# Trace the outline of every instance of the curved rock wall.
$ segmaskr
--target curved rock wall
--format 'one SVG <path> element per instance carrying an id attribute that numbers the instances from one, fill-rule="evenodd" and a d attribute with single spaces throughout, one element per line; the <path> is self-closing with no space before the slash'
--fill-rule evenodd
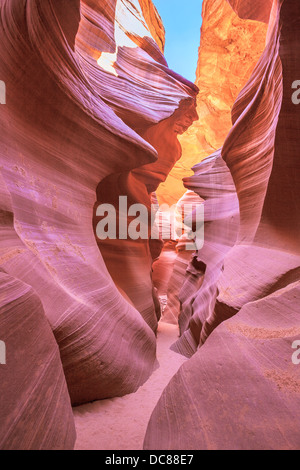
<path id="1" fill-rule="evenodd" d="M 107 178 L 99 184 L 97 191 L 98 200 L 96 205 L 110 203 L 117 209 L 117 218 L 120 216 L 118 196 L 127 196 L 128 207 L 138 204 L 145 206 L 148 211 L 148 225 L 145 229 L 150 239 L 152 226 L 151 215 L 151 196 L 156 190 L 160 183 L 165 180 L 169 172 L 181 155 L 181 148 L 177 138 L 179 133 L 184 132 L 197 117 L 194 102 L 191 98 L 182 102 L 176 112 L 169 118 L 149 127 L 141 135 L 159 152 L 157 161 L 125 173 L 115 174 Z M 151 247 L 158 242 L 151 240 L 122 240 L 117 236 L 116 240 L 108 239 L 98 241 L 99 247 L 112 277 L 116 284 L 130 299 L 152 329 L 156 332 L 157 326 L 157 321 L 160 317 L 159 303 L 153 290 L 152 279 L 152 262 Z M 159 253 L 154 249 L 156 258 Z M 98 220 L 95 215 L 95 225 Z"/>
<path id="2" fill-rule="evenodd" d="M 100 220 L 97 216 L 97 209 L 100 204 L 112 204 L 115 208 L 119 220 L 119 196 L 127 196 L 128 207 L 139 203 L 147 207 L 149 214 L 149 238 L 151 226 L 151 195 L 166 178 L 176 162 L 181 156 L 181 147 L 178 141 L 178 135 L 183 133 L 198 118 L 195 108 L 195 100 L 198 90 L 196 86 L 170 70 L 159 47 L 162 41 L 155 42 L 150 29 L 146 28 L 142 14 L 147 4 L 136 1 L 118 0 L 115 6 L 115 24 L 114 47 L 103 46 L 103 36 L 101 15 L 95 16 L 93 11 L 93 24 L 89 19 L 91 15 L 90 1 L 86 0 L 83 9 L 83 17 L 77 38 L 77 48 L 82 66 L 94 87 L 113 108 L 120 117 L 157 151 L 157 158 L 155 162 L 142 165 L 130 172 L 115 172 L 100 182 L 97 189 L 97 201 L 95 205 L 94 222 L 95 231 Z M 156 331 L 160 312 L 159 306 L 153 290 L 151 249 L 148 240 L 123 240 L 117 236 L 117 240 L 97 240 L 100 249 L 109 271 L 116 285 L 134 305 L 151 328 Z M 154 38 L 162 35 L 162 24 L 156 15 Z M 97 62 L 95 51 L 97 42 L 103 51 Z"/>
<path id="3" fill-rule="evenodd" d="M 196 335 L 191 327 L 186 331 L 200 348 L 182 367 L 167 387 L 151 418 L 145 441 L 145 449 L 298 449 L 300 444 L 299 421 L 299 367 L 292 362 L 294 340 L 299 340 L 300 328 L 298 306 L 300 279 L 299 236 L 299 199 L 298 166 L 299 115 L 297 107 L 292 103 L 292 84 L 298 74 L 300 4 L 295 1 L 274 0 L 270 16 L 268 2 L 251 2 L 241 1 L 232 4 L 240 14 L 263 19 L 270 17 L 267 46 L 249 81 L 240 94 L 233 108 L 233 126 L 222 149 L 222 156 L 230 170 L 236 187 L 241 217 L 238 241 L 225 258 L 223 271 L 216 286 L 218 294 L 213 310 L 203 309 L 203 301 L 197 305 L 190 323 L 200 325 Z M 193 303 L 203 295 L 204 281 Z"/>
<path id="4" fill-rule="evenodd" d="M 1 425 L 0 434 L 0 450 L 71 450 L 75 443 L 75 427 L 71 405 L 57 344 L 45 315 L 40 301 L 31 287 L 8 275 L 0 268 L 0 323 L 1 341 L 4 341 L 6 349 L 6 364 L 0 366 L 1 397 L 0 408 Z"/>
<path id="5" fill-rule="evenodd" d="M 222 273 L 225 258 L 236 242 L 239 228 L 239 206 L 236 191 L 230 171 L 218 151 L 194 167 L 195 176 L 185 179 L 185 186 L 200 196 L 199 202 L 204 204 L 204 245 L 194 256 L 187 270 L 186 279 L 179 293 L 179 298 L 182 306 L 179 321 L 181 337 L 172 348 L 176 351 L 188 356 L 194 354 L 202 340 L 203 332 L 207 326 L 206 321 L 213 314 L 218 293 L 218 281 Z"/>
<path id="6" fill-rule="evenodd" d="M 146 435 L 144 449 L 151 450 L 295 450 L 299 448 L 300 436 L 299 427 L 300 383 L 297 366 L 292 365 L 291 356 L 293 352 L 291 345 L 293 340 L 299 339 L 300 331 L 297 307 L 291 308 L 291 302 L 299 303 L 300 284 L 296 283 L 262 300 L 248 304 L 234 317 L 217 328 L 197 354 L 182 366 L 166 388 L 151 418 Z"/>
<path id="7" fill-rule="evenodd" d="M 272 189 L 277 199 L 276 204 L 272 206 L 274 212 L 280 207 L 277 189 L 280 184 L 280 175 L 288 173 L 290 167 L 290 181 L 295 180 L 297 164 L 287 166 L 286 171 L 277 172 L 278 182 L 274 182 L 275 170 L 278 164 L 274 157 L 275 152 L 280 154 L 281 150 L 278 146 L 279 115 L 284 113 L 283 92 L 283 83 L 288 83 L 282 79 L 282 62 L 279 52 L 280 42 L 282 35 L 279 20 L 279 8 L 275 3 L 270 21 L 267 46 L 251 77 L 234 104 L 232 112 L 233 126 L 222 148 L 222 156 L 229 168 L 233 178 L 239 200 L 240 214 L 240 226 L 237 244 L 225 259 L 223 272 L 214 283 L 217 294 L 217 302 L 208 309 L 202 298 L 204 292 L 201 288 L 196 296 L 199 300 L 198 305 L 194 298 L 186 304 L 184 316 L 191 319 L 189 326 L 193 327 L 194 321 L 198 325 L 196 337 L 194 328 L 194 338 L 197 344 L 203 344 L 207 337 L 220 323 L 233 315 L 245 304 L 263 297 L 285 283 L 285 279 L 297 279 L 297 268 L 299 264 L 299 258 L 296 247 L 297 229 L 290 230 L 291 226 L 286 224 L 287 237 L 296 236 L 293 244 L 279 233 L 289 210 L 289 219 L 297 228 L 297 197 L 288 207 L 281 209 L 282 217 L 274 218 L 273 227 L 266 225 L 263 210 L 268 200 L 266 196 Z M 286 101 L 289 111 L 293 107 L 290 89 L 292 80 L 286 91 Z M 230 227 L 228 226 L 223 235 L 230 238 Z M 226 201 L 221 191 L 220 197 L 226 207 Z M 198 253 L 198 258 L 206 254 L 203 250 Z M 283 127 L 287 126 L 287 119 L 283 117 Z M 228 199 L 228 210 L 234 206 Z M 222 206 L 219 201 L 220 209 L 216 209 L 217 218 Z M 295 181 L 295 195 L 298 187 Z M 219 186 L 216 180 L 216 192 Z M 184 335 L 190 335 L 190 330 Z"/>
<path id="8" fill-rule="evenodd" d="M 33 288 L 41 300 L 58 345 L 72 403 L 76 404 L 133 392 L 149 377 L 155 363 L 156 341 L 153 332 L 126 296 L 121 294 L 110 275 L 97 246 L 92 223 L 97 184 L 111 174 L 126 172 L 157 160 L 157 151 L 128 124 L 139 121 L 147 128 L 173 115 L 182 100 L 195 96 L 196 88 L 169 70 L 161 53 L 163 35 L 159 17 L 153 27 L 161 41 L 158 47 L 145 24 L 141 30 L 137 19 L 136 31 L 126 30 L 126 24 L 131 25 L 133 2 L 108 0 L 103 3 L 88 1 L 81 3 L 82 19 L 79 27 L 80 15 L 79 2 L 68 3 L 55 0 L 6 0 L 1 3 L 1 50 L 0 75 L 7 87 L 7 104 L 0 108 L 2 139 L 0 162 L 3 191 L 11 204 L 10 226 L 1 227 L 1 265 L 9 275 L 19 279 Z M 114 53 L 118 45 L 117 75 L 106 70 L 97 61 L 104 52 Z M 142 7 L 135 3 L 142 20 Z M 1 210 L 5 210 L 5 199 L 1 199 Z M 157 107 L 151 106 L 156 96 Z M 154 12 L 148 4 L 150 17 Z M 136 66 L 129 65 L 132 60 L 136 61 Z M 138 107 L 136 96 L 142 101 Z"/>
<path id="9" fill-rule="evenodd" d="M 164 32 L 161 20 L 150 0 L 73 0 L 1 0 L 0 5 L 0 79 L 6 83 L 7 103 L 0 106 L 1 144 L 0 155 L 0 338 L 7 344 L 7 365 L 1 365 L 2 394 L 0 444 L 2 449 L 68 449 L 74 446 L 75 434 L 70 405 L 132 393 L 151 375 L 156 361 L 156 331 L 160 308 L 152 280 L 152 261 L 158 257 L 162 242 L 116 240 L 96 243 L 94 209 L 100 203 L 111 203 L 118 209 L 118 196 L 127 196 L 129 204 L 144 203 L 149 215 L 157 186 L 162 201 L 177 202 L 182 195 L 182 169 L 214 153 L 194 168 L 195 174 L 184 181 L 189 191 L 178 203 L 194 199 L 205 208 L 205 244 L 189 262 L 185 284 L 164 316 L 175 321 L 171 307 L 181 307 L 179 319 L 181 336 L 172 349 L 191 357 L 174 377 L 161 398 L 151 418 L 145 442 L 146 449 L 296 449 L 299 445 L 299 371 L 291 361 L 293 341 L 300 336 L 298 308 L 300 275 L 299 234 L 299 167 L 297 160 L 299 117 L 291 98 L 291 85 L 300 73 L 298 61 L 300 5 L 296 0 L 253 1 L 243 0 L 205 0 L 197 85 L 201 88 L 196 112 L 197 87 L 169 69 L 163 55 Z M 169 287 L 174 292 L 187 261 L 186 253 L 179 253 Z M 183 159 L 166 185 L 167 175 L 182 155 L 178 135 L 190 129 L 181 142 L 190 159 Z M 255 68 L 265 39 L 266 26 L 258 21 L 269 22 L 266 48 Z M 233 126 L 220 150 L 230 126 L 230 110 L 235 99 L 231 115 Z M 252 71 L 251 76 L 236 100 L 235 97 Z"/>
<path id="10" fill-rule="evenodd" d="M 234 12 L 226 0 L 204 0 L 202 10 L 202 24 L 198 63 L 196 73 L 196 84 L 200 90 L 197 99 L 197 110 L 199 118 L 180 139 L 183 151 L 182 157 L 171 172 L 166 182 L 159 187 L 158 196 L 160 202 L 175 203 L 181 198 L 185 191 L 182 179 L 188 175 L 192 176 L 191 168 L 216 151 L 222 146 L 232 126 L 231 109 L 238 95 L 247 82 L 265 47 L 267 29 L 267 25 L 261 22 L 242 19 Z"/>

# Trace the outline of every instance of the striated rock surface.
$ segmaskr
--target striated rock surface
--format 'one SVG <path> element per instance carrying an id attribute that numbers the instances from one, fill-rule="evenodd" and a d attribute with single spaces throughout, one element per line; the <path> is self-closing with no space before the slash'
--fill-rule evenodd
<path id="1" fill-rule="evenodd" d="M 241 19 L 232 9 L 226 0 L 204 0 L 202 14 L 203 19 L 198 64 L 196 74 L 196 84 L 200 90 L 197 100 L 197 110 L 199 118 L 180 139 L 183 151 L 182 157 L 170 174 L 166 182 L 162 184 L 158 192 L 158 197 L 161 202 L 176 203 L 185 192 L 182 179 L 188 175 L 192 175 L 191 168 L 205 158 L 219 149 L 223 144 L 232 125 L 231 116 L 231 109 L 239 93 L 249 78 L 264 49 L 265 45 L 267 26 L 260 22 Z"/>
<path id="2" fill-rule="evenodd" d="M 95 16 L 92 24 L 88 21 L 90 13 L 89 0 L 84 3 L 83 16 L 77 41 L 77 46 L 82 66 L 93 85 L 122 119 L 157 151 L 157 161 L 143 165 L 141 161 L 137 168 L 131 171 L 115 172 L 101 181 L 98 186 L 94 215 L 94 229 L 97 234 L 97 224 L 102 220 L 97 215 L 97 209 L 100 204 L 110 204 L 115 207 L 118 219 L 126 215 L 119 209 L 119 196 L 127 196 L 127 207 L 142 203 L 148 209 L 149 223 L 145 230 L 150 238 L 151 220 L 151 195 L 166 178 L 170 171 L 181 156 L 181 147 L 178 141 L 178 135 L 183 133 L 198 118 L 195 108 L 195 100 L 198 90 L 196 86 L 170 70 L 150 31 L 146 29 L 142 14 L 143 9 L 138 1 L 132 2 L 119 0 L 116 4 L 115 29 L 115 52 L 103 53 L 96 62 L 94 48 L 98 41 L 97 34 L 101 40 L 101 23 Z M 134 305 L 151 328 L 156 331 L 160 312 L 159 305 L 152 284 L 152 264 L 151 249 L 148 240 L 123 240 L 118 235 L 115 239 L 97 240 L 107 267 L 116 285 Z M 157 14 L 154 24 L 157 32 L 154 37 L 161 33 L 162 25 Z M 83 48 L 80 39 L 82 34 L 88 39 Z M 119 268 L 122 259 L 122 269 Z"/>
<path id="3" fill-rule="evenodd" d="M 161 51 L 164 52 L 165 40 L 165 31 L 164 26 L 160 17 L 157 10 L 151 0 L 138 0 L 141 7 L 143 16 L 145 20 L 150 31 L 151 35 L 155 41 L 158 45 Z"/>
<path id="4" fill-rule="evenodd" d="M 281 171 L 276 170 L 280 156 L 275 158 L 276 153 L 281 154 L 277 144 L 280 130 L 279 115 L 284 113 L 285 105 L 283 98 L 282 62 L 279 54 L 280 26 L 274 8 L 269 27 L 268 43 L 262 56 L 250 79 L 238 97 L 232 112 L 234 125 L 227 138 L 222 149 L 222 155 L 232 174 L 239 200 L 240 212 L 240 226 L 237 244 L 224 260 L 225 252 L 220 267 L 225 263 L 222 275 L 212 283 L 218 295 L 216 305 L 212 304 L 208 310 L 203 300 L 204 288 L 200 289 L 196 296 L 200 300 L 196 309 L 197 301 L 191 299 L 185 306 L 185 317 L 192 318 L 190 326 L 195 330 L 193 336 L 197 344 L 202 344 L 213 329 L 222 321 L 233 315 L 245 304 L 263 297 L 283 285 L 297 279 L 299 260 L 298 245 L 296 241 L 298 236 L 297 201 L 295 197 L 289 207 L 285 199 L 285 209 L 279 201 L 277 189 L 281 185 L 281 175 L 289 171 L 281 165 Z M 269 204 L 273 211 L 278 208 L 283 217 L 273 217 L 273 225 L 266 224 L 263 208 L 268 201 L 267 194 L 274 193 L 275 205 Z M 233 201 L 225 199 L 225 193 L 219 192 L 220 200 L 215 207 L 214 217 L 221 217 L 223 205 L 229 211 L 235 207 Z M 295 179 L 297 164 L 295 161 L 294 169 L 289 172 L 290 183 L 285 179 L 286 188 L 289 188 Z M 212 187 L 216 193 L 220 187 L 216 178 L 211 175 Z M 291 110 L 292 105 L 290 91 L 287 90 L 286 106 Z M 199 189 L 193 189 L 201 195 L 201 191 L 205 190 L 206 182 L 200 180 Z M 222 231 L 225 238 L 231 238 L 230 225 Z M 284 116 L 281 124 L 283 129 L 288 125 Z M 286 239 L 280 232 L 283 225 L 286 231 Z M 198 257 L 205 256 L 205 248 L 198 253 Z M 220 242 L 220 235 L 217 230 L 215 241 Z M 205 237 L 210 240 L 210 228 Z M 293 244 L 290 240 L 294 233 L 295 238 Z M 193 321 L 197 323 L 197 331 L 193 326 Z M 290 209 L 289 217 L 290 225 L 286 218 Z M 294 195 L 298 190 L 295 183 Z"/>
<path id="5" fill-rule="evenodd" d="M 164 310 L 162 314 L 162 322 L 178 325 L 178 318 L 181 308 L 179 296 L 187 269 L 191 259 L 192 251 L 185 251 L 185 242 L 184 246 L 180 247 L 181 240 L 178 242 L 172 242 L 166 243 L 158 261 L 154 264 L 153 275 L 154 284 L 158 286 L 158 289 L 165 303 Z"/>
<path id="6" fill-rule="evenodd" d="M 299 283 L 295 283 L 269 297 L 247 305 L 233 318 L 219 326 L 196 355 L 181 367 L 164 392 L 151 418 L 145 440 L 145 449 L 178 450 L 294 450 L 299 448 L 300 440 L 299 422 L 300 398 L 299 392 L 300 382 L 299 366 L 293 365 L 291 358 L 293 351 L 291 343 L 300 336 L 299 315 L 297 305 L 300 299 Z"/>
<path id="7" fill-rule="evenodd" d="M 142 135 L 158 152 L 158 161 L 131 171 L 112 175 L 100 183 L 97 189 L 97 199 L 96 209 L 99 204 L 112 204 L 117 210 L 117 217 L 125 217 L 119 206 L 119 196 L 127 196 L 128 208 L 137 204 L 141 204 L 148 209 L 148 226 L 144 228 L 150 239 L 151 233 L 151 194 L 155 192 L 161 181 L 164 181 L 171 168 L 181 155 L 181 148 L 177 138 L 179 133 L 184 132 L 197 116 L 193 99 L 189 99 L 181 103 L 177 111 L 169 118 L 149 127 Z M 99 240 L 98 244 L 110 273 L 116 284 L 121 290 L 125 292 L 151 328 L 156 332 L 157 322 L 160 316 L 160 309 L 152 286 L 152 258 L 151 247 L 156 241 L 145 239 L 135 240 L 129 239 L 123 240 L 118 236 L 114 239 Z M 120 260 L 122 260 L 122 268 L 120 271 Z M 95 214 L 95 223 L 97 219 Z M 159 255 L 159 251 L 155 256 Z"/>
<path id="8" fill-rule="evenodd" d="M 225 257 L 234 245 L 237 239 L 239 224 L 239 206 L 236 191 L 230 171 L 218 151 L 194 167 L 195 176 L 185 179 L 186 186 L 200 196 L 199 203 L 204 204 L 204 245 L 194 256 L 187 270 L 186 279 L 178 295 L 181 303 L 181 311 L 179 319 L 181 338 L 173 347 L 174 350 L 188 356 L 195 353 L 199 344 L 203 326 L 208 318 L 213 314 L 218 291 L 218 281 L 222 273 Z"/>
<path id="9" fill-rule="evenodd" d="M 1 228 L 1 266 L 11 276 L 19 279 L 33 288 L 41 301 L 57 342 L 72 403 L 77 404 L 104 398 L 123 395 L 135 391 L 151 374 L 155 361 L 156 343 L 154 334 L 122 289 L 113 282 L 97 246 L 92 221 L 97 185 L 110 175 L 124 173 L 159 160 L 157 151 L 142 133 L 151 133 L 151 126 L 159 126 L 161 121 L 174 115 L 183 100 L 194 100 L 197 88 L 169 70 L 162 54 L 163 30 L 160 20 L 150 3 L 124 0 L 88 1 L 81 2 L 81 23 L 79 1 L 69 2 L 54 0 L 3 0 L 1 4 L 1 50 L 0 75 L 7 87 L 7 104 L 0 108 L 2 139 L 0 158 L 1 190 L 5 195 L 0 204 L 1 211 L 6 211 L 5 204 L 10 204 L 8 220 Z M 147 26 L 154 14 L 156 19 L 151 28 L 157 45 Z"/>
<path id="10" fill-rule="evenodd" d="M 227 0 L 230 5 L 240 18 L 247 19 L 251 19 L 261 21 L 267 23 L 269 22 L 270 14 L 273 2 L 273 0 L 257 0 L 255 3 L 250 0 Z"/>
<path id="11" fill-rule="evenodd" d="M 156 361 L 156 330 L 163 296 L 171 296 L 164 314 L 165 321 L 179 321 L 181 337 L 171 348 L 191 358 L 169 383 L 152 416 L 145 440 L 145 449 L 296 449 L 300 446 L 299 417 L 300 369 L 292 361 L 292 343 L 300 337 L 298 306 L 300 293 L 299 213 L 300 195 L 298 156 L 300 116 L 291 99 L 291 85 L 300 73 L 298 61 L 300 6 L 295 0 L 254 1 L 242 0 L 207 0 L 204 4 L 204 22 L 197 83 L 200 87 L 200 97 L 196 111 L 197 87 L 169 69 L 163 54 L 164 32 L 162 23 L 150 0 L 73 0 L 1 0 L 0 5 L 0 80 L 6 83 L 7 103 L 0 106 L 1 143 L 0 156 L 0 340 L 7 344 L 7 366 L 1 365 L 2 398 L 0 448 L 68 449 L 74 446 L 75 434 L 70 405 L 128 394 L 137 390 L 151 374 Z M 188 200 L 205 207 L 205 242 L 188 263 L 189 253 L 182 250 L 185 240 L 182 236 L 175 259 L 173 239 L 165 245 L 162 258 L 158 260 L 163 241 L 135 240 L 96 240 L 97 205 L 112 204 L 119 216 L 118 196 L 128 196 L 127 205 L 144 203 L 149 221 L 156 190 L 162 200 L 182 205 Z M 175 176 L 169 192 L 166 177 L 183 153 L 177 136 L 187 131 L 199 115 L 200 119 L 183 139 L 189 156 L 178 168 L 195 164 L 194 175 L 183 180 L 188 192 L 184 194 Z M 258 65 L 267 26 L 267 43 Z M 195 211 L 190 211 L 189 220 L 195 223 Z M 187 266 L 185 282 L 180 281 Z"/>
<path id="12" fill-rule="evenodd" d="M 128 125 L 140 134 L 144 134 L 148 128 L 164 119 L 169 118 L 178 108 L 181 101 L 188 98 L 195 98 L 198 91 L 197 87 L 168 68 L 167 63 L 159 46 L 154 40 L 144 19 L 141 6 L 138 0 L 109 0 L 115 15 L 108 35 L 107 28 L 107 8 L 105 4 L 98 4 L 95 10 L 93 0 L 85 0 L 82 4 L 81 12 L 82 16 L 78 34 L 76 38 L 76 51 L 78 60 L 95 91 L 99 93 L 101 97 L 123 120 Z M 137 163 L 136 168 L 146 163 L 144 160 Z M 159 34 L 162 24 L 158 23 L 156 29 Z"/>
<path id="13" fill-rule="evenodd" d="M 0 269 L 0 334 L 6 348 L 6 364 L 0 366 L 1 399 L 0 404 L 0 416 L 1 420 L 0 435 L 0 450 L 72 450 L 75 443 L 75 427 L 71 405 L 57 344 L 45 315 L 40 301 L 31 287 L 7 275 L 4 271 Z"/>
<path id="14" fill-rule="evenodd" d="M 217 296 L 215 304 L 210 310 L 203 308 L 207 299 L 197 302 L 204 295 L 205 275 L 202 286 L 186 307 L 192 315 L 188 330 L 176 344 L 182 347 L 181 353 L 191 353 L 183 338 L 187 335 L 194 340 L 194 351 L 201 346 L 192 359 L 183 366 L 166 389 L 151 418 L 145 442 L 145 449 L 298 449 L 300 444 L 299 419 L 300 368 L 292 362 L 293 342 L 299 339 L 300 331 L 298 308 L 300 264 L 299 249 L 299 167 L 298 163 L 299 113 L 291 99 L 293 79 L 300 73 L 297 57 L 300 46 L 299 26 L 300 18 L 300 6 L 297 1 L 273 1 L 271 15 L 268 2 L 253 2 L 253 9 L 247 1 L 232 2 L 238 13 L 262 20 L 269 16 L 268 41 L 264 52 L 251 77 L 237 99 L 232 112 L 233 126 L 222 148 L 222 157 L 230 170 L 236 188 L 240 209 L 240 228 L 236 243 L 224 259 L 224 268 L 215 285 Z M 224 233 L 225 238 L 230 234 L 228 226 Z M 201 260 L 201 249 L 197 255 Z"/>

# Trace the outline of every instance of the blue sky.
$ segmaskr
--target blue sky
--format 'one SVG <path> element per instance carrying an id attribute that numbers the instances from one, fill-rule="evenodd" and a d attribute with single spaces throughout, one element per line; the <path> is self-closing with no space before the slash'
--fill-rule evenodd
<path id="1" fill-rule="evenodd" d="M 202 8 L 202 0 L 152 0 L 156 7 L 163 21 L 166 31 L 166 41 L 165 56 L 168 63 L 169 67 L 186 78 L 193 82 L 195 81 L 195 75 L 198 57 L 198 49 L 200 42 L 200 31 L 202 20 L 201 16 Z"/>

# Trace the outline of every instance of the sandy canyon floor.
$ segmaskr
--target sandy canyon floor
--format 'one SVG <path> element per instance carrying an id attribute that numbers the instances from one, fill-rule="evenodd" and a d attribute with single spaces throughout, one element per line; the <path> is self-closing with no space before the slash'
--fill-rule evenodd
<path id="1" fill-rule="evenodd" d="M 141 450 L 150 416 L 164 389 L 179 368 L 187 359 L 180 355 L 173 352 L 169 349 L 171 345 L 178 337 L 178 327 L 161 322 L 158 331 L 157 355 L 160 366 L 154 372 L 148 381 L 135 393 L 124 397 L 104 400 L 74 408 L 74 413 L 77 435 L 76 450 Z"/>

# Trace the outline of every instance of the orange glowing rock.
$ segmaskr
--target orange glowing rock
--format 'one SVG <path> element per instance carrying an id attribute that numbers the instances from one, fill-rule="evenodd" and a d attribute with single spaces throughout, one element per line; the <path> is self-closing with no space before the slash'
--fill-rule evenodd
<path id="1" fill-rule="evenodd" d="M 192 174 L 191 168 L 205 158 L 213 153 L 221 147 L 232 125 L 231 116 L 231 109 L 239 93 L 249 78 L 264 49 L 267 30 L 267 25 L 260 22 L 240 19 L 225 0 L 203 0 L 203 25 L 201 31 L 201 38 L 196 76 L 196 84 L 200 90 L 197 100 L 197 110 L 199 118 L 180 139 L 183 155 L 170 174 L 166 182 L 161 185 L 157 193 L 159 201 L 174 205 L 186 191 L 181 179 Z"/>

